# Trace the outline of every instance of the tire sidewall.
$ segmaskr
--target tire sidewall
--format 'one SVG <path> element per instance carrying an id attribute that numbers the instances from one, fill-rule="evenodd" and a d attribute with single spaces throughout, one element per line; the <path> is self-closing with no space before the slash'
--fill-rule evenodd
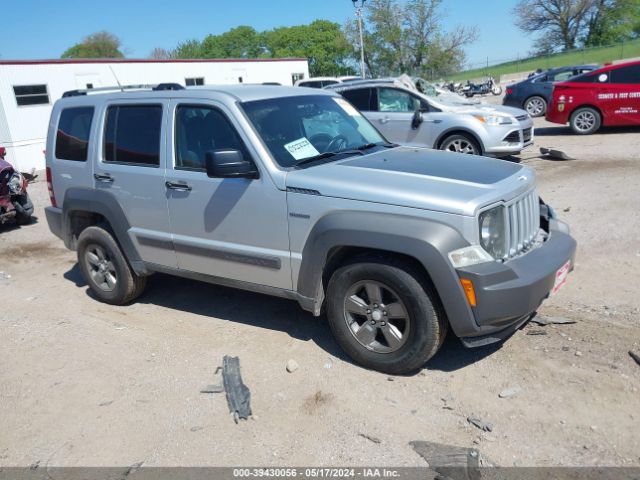
<path id="1" fill-rule="evenodd" d="M 365 367 L 391 374 L 403 374 L 412 372 L 422 367 L 438 348 L 441 342 L 439 323 L 433 303 L 418 280 L 399 268 L 387 265 L 367 262 L 348 265 L 336 271 L 330 280 L 327 295 L 327 317 L 336 340 L 351 358 Z M 400 349 L 390 353 L 377 353 L 367 349 L 356 340 L 345 320 L 344 307 L 345 294 L 353 284 L 365 280 L 372 280 L 383 284 L 394 290 L 403 302 L 409 314 L 410 328 L 408 339 Z"/>
<path id="2" fill-rule="evenodd" d="M 582 107 L 577 109 L 571 114 L 570 121 L 570 125 L 573 132 L 579 135 L 588 135 L 592 134 L 596 132 L 600 129 L 602 120 L 601 116 L 599 112 L 593 108 L 589 107 Z M 585 111 L 589 111 L 594 115 L 596 120 L 593 127 L 591 129 L 584 131 L 577 129 L 575 125 L 575 119 L 580 113 Z"/>
<path id="3" fill-rule="evenodd" d="M 78 242 L 77 249 L 78 263 L 83 277 L 91 289 L 94 296 L 99 300 L 106 303 L 117 305 L 122 304 L 128 293 L 131 280 L 131 271 L 118 245 L 110 233 L 99 227 L 89 227 L 81 233 Z M 85 256 L 87 249 L 93 245 L 97 245 L 103 248 L 113 263 L 116 270 L 116 288 L 111 291 L 106 291 L 99 288 L 91 276 Z"/>

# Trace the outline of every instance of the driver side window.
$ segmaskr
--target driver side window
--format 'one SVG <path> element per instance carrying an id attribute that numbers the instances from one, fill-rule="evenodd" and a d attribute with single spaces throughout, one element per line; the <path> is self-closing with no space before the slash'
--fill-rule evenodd
<path id="1" fill-rule="evenodd" d="M 391 88 L 380 88 L 378 91 L 378 96 L 379 112 L 408 112 L 412 113 L 422 106 L 420 100 L 409 93 L 404 91 Z"/>
<path id="2" fill-rule="evenodd" d="M 205 171 L 206 167 L 205 158 L 207 152 L 216 150 L 227 149 L 238 150 L 242 152 L 245 158 L 249 158 L 246 148 L 235 129 L 226 116 L 218 109 L 206 106 L 190 105 L 180 105 L 176 108 L 175 123 L 175 168 L 180 169 Z"/>

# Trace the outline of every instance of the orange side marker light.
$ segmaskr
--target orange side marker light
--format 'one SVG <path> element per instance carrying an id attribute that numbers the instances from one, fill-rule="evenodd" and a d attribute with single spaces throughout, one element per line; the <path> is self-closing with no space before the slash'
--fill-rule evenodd
<path id="1" fill-rule="evenodd" d="M 475 290 L 472 281 L 468 279 L 459 279 L 462 286 L 469 304 L 472 307 L 476 307 L 477 304 Z"/>

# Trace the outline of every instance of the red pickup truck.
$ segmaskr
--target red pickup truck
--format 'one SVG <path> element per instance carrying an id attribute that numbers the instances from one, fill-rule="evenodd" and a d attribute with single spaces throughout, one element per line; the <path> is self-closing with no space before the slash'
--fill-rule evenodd
<path id="1" fill-rule="evenodd" d="M 551 103 L 547 109 L 546 118 L 550 122 L 564 124 L 568 122 L 575 133 L 583 135 L 594 133 L 602 126 L 640 126 L 640 60 L 621 64 L 607 66 L 573 78 L 568 81 L 555 84 Z"/>

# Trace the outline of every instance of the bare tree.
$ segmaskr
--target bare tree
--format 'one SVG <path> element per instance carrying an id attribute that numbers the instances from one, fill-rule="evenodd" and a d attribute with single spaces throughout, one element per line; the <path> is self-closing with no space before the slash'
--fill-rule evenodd
<path id="1" fill-rule="evenodd" d="M 597 0 L 520 0 L 513 10 L 517 18 L 515 23 L 524 33 L 540 33 L 540 40 L 545 50 L 554 49 L 571 49 L 575 47 L 578 40 L 588 27 L 591 12 L 596 6 Z"/>
<path id="2" fill-rule="evenodd" d="M 172 56 L 170 52 L 163 48 L 157 47 L 153 49 L 149 55 L 150 60 L 151 59 L 160 60 L 167 60 L 172 58 Z"/>

